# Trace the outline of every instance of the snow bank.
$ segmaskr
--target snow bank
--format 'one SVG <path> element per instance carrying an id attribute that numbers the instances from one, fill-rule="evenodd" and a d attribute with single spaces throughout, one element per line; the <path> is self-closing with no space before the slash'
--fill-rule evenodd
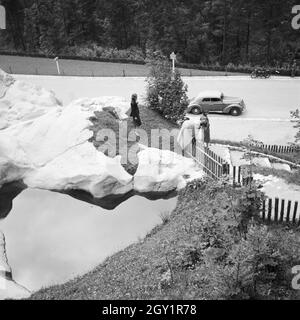
<path id="1" fill-rule="evenodd" d="M 166 150 L 161 150 L 153 148 L 146 148 L 139 152 L 138 157 L 139 162 L 137 170 L 134 176 L 134 189 L 139 192 L 150 192 L 154 191 L 159 192 L 165 192 L 178 189 L 185 187 L 186 183 L 191 180 L 204 177 L 204 173 L 192 159 L 186 158 L 173 152 Z"/>
<path id="2" fill-rule="evenodd" d="M 78 105 L 82 107 L 87 108 L 91 111 L 97 111 L 104 110 L 107 108 L 112 108 L 115 112 L 119 119 L 122 120 L 128 118 L 127 113 L 130 108 L 130 101 L 129 101 L 122 97 L 114 96 L 101 96 L 103 97 L 91 98 L 84 98 L 76 100 L 72 103 L 73 106 Z"/>
<path id="3" fill-rule="evenodd" d="M 37 86 L 21 81 L 15 80 L 12 76 L 7 74 L 0 69 L 0 130 L 8 127 L 13 124 L 36 118 L 48 112 L 49 110 L 57 108 L 61 104 L 55 96 L 53 92 L 47 90 L 39 86 Z"/>
<path id="4" fill-rule="evenodd" d="M 80 99 L 64 107 L 59 104 L 52 93 L 44 89 L 18 81 L 2 72 L 0 82 L 5 94 L 5 100 L 1 99 L 1 111 L 0 120 L 10 124 L 6 129 L 0 130 L 0 186 L 6 183 L 18 180 L 24 181 L 29 187 L 65 191 L 71 189 L 79 189 L 89 192 L 96 197 L 102 197 L 113 194 L 124 193 L 132 189 L 132 176 L 127 173 L 121 165 L 119 157 L 112 159 L 97 151 L 92 144 L 88 142 L 94 133 L 88 128 L 92 125 L 88 118 L 94 116 L 94 111 L 101 111 L 106 108 L 112 109 L 120 119 L 127 117 L 125 111 L 129 104 L 123 98 L 115 97 L 104 97 L 92 99 Z"/>
<path id="5" fill-rule="evenodd" d="M 285 182 L 285 180 L 274 176 L 273 175 L 265 176 L 259 174 L 255 174 L 254 176 L 254 180 L 259 181 L 263 186 L 262 191 L 270 198 L 274 198 L 278 197 L 278 198 L 287 200 L 296 201 L 300 201 L 300 186 L 292 184 Z"/>
<path id="6" fill-rule="evenodd" d="M 109 158 L 102 153 L 97 151 L 91 143 L 85 142 L 84 144 L 78 145 L 62 154 L 39 169 L 32 171 L 24 178 L 24 182 L 28 187 L 41 189 L 65 191 L 74 189 L 87 191 L 95 197 L 100 198 L 110 195 L 117 194 L 122 194 L 126 193 L 132 189 L 132 176 L 127 173 L 120 164 L 121 157 Z"/>
<path id="7" fill-rule="evenodd" d="M 0 300 L 9 299 L 19 299 L 26 298 L 30 296 L 30 291 L 18 284 L 13 280 L 11 267 L 9 265 L 6 253 L 6 246 L 4 234 L 0 230 Z"/>
<path id="8" fill-rule="evenodd" d="M 96 197 L 101 197 L 122 192 L 122 189 L 126 192 L 132 188 L 132 177 L 122 167 L 119 158 L 112 159 L 97 151 L 88 140 L 93 134 L 89 128 L 91 124 L 89 119 L 93 114 L 88 105 L 71 104 L 66 107 L 58 107 L 34 120 L 27 121 L 0 131 L 0 142 L 4 141 L 0 146 L 0 163 L 5 164 L 5 169 L 0 180 L 0 184 L 22 179 L 28 187 L 55 190 L 79 189 L 89 192 Z"/>

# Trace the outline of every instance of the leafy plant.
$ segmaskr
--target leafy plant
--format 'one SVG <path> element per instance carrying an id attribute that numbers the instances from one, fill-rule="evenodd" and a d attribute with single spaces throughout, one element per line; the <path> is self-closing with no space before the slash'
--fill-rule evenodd
<path id="1" fill-rule="evenodd" d="M 150 74 L 147 80 L 148 85 L 147 88 L 147 99 L 148 107 L 156 111 L 169 120 L 175 122 L 181 118 L 188 104 L 187 87 L 184 83 L 181 78 L 180 72 L 176 69 L 174 73 L 171 69 L 170 64 L 166 59 L 159 59 L 157 60 L 153 60 L 150 64 Z"/>

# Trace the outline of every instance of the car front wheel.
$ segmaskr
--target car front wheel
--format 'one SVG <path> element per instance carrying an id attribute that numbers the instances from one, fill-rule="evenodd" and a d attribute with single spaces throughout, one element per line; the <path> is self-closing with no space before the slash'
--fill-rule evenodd
<path id="1" fill-rule="evenodd" d="M 230 110 L 230 114 L 233 116 L 239 116 L 241 114 L 241 110 L 239 108 L 235 107 Z"/>
<path id="2" fill-rule="evenodd" d="M 202 112 L 201 108 L 198 106 L 194 106 L 193 108 L 192 106 L 190 113 L 194 115 L 200 115 Z"/>

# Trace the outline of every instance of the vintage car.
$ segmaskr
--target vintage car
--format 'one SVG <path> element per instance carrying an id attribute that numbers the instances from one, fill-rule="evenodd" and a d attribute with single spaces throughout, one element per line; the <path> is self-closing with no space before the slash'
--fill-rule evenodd
<path id="1" fill-rule="evenodd" d="M 220 113 L 229 114 L 233 116 L 237 116 L 241 114 L 246 108 L 244 101 L 240 98 L 236 97 L 231 97 L 225 96 L 222 92 L 218 91 L 205 91 L 200 93 L 197 97 L 192 99 L 186 111 L 186 117 L 189 117 L 189 115 L 200 115 L 203 111 L 208 113 L 209 112 L 213 113 L 216 112 Z"/>

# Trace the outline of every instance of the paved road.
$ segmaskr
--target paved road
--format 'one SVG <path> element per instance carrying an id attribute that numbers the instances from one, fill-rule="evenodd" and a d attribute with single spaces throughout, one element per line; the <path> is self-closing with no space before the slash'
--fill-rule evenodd
<path id="1" fill-rule="evenodd" d="M 289 112 L 300 107 L 300 79 L 279 78 L 274 78 L 267 80 L 254 80 L 247 77 L 238 77 L 187 77 L 183 79 L 188 85 L 188 94 L 190 98 L 196 95 L 201 91 L 206 90 L 222 90 L 226 95 L 242 97 L 247 105 L 247 112 L 238 118 L 249 119 L 289 119 Z M 62 99 L 65 104 L 77 98 L 84 97 L 92 97 L 104 95 L 118 95 L 126 97 L 130 97 L 132 92 L 136 92 L 141 96 L 145 96 L 145 78 L 114 78 L 110 77 L 102 78 L 61 77 L 33 76 L 17 76 L 18 79 L 27 80 L 31 82 L 45 87 L 54 91 L 58 97 Z M 228 118 L 230 116 L 216 115 L 216 117 Z"/>
<path id="2" fill-rule="evenodd" d="M 290 111 L 300 107 L 300 79 L 281 78 L 279 77 L 266 80 L 254 80 L 247 77 L 203 77 L 183 78 L 188 85 L 189 91 L 189 97 L 193 97 L 200 91 L 218 89 L 229 95 L 243 97 L 247 106 L 247 111 L 241 117 L 234 117 L 226 115 L 211 115 L 212 131 L 213 138 L 239 141 L 244 138 L 249 134 L 266 143 L 271 143 L 284 144 L 288 142 L 293 142 L 296 131 L 290 121 L 289 115 Z M 136 92 L 141 98 L 145 96 L 145 78 L 99 78 L 63 77 L 29 76 L 21 75 L 16 77 L 45 87 L 54 91 L 59 98 L 66 104 L 77 98 L 86 97 L 92 97 L 106 95 L 118 95 L 130 98 L 131 93 Z"/>

